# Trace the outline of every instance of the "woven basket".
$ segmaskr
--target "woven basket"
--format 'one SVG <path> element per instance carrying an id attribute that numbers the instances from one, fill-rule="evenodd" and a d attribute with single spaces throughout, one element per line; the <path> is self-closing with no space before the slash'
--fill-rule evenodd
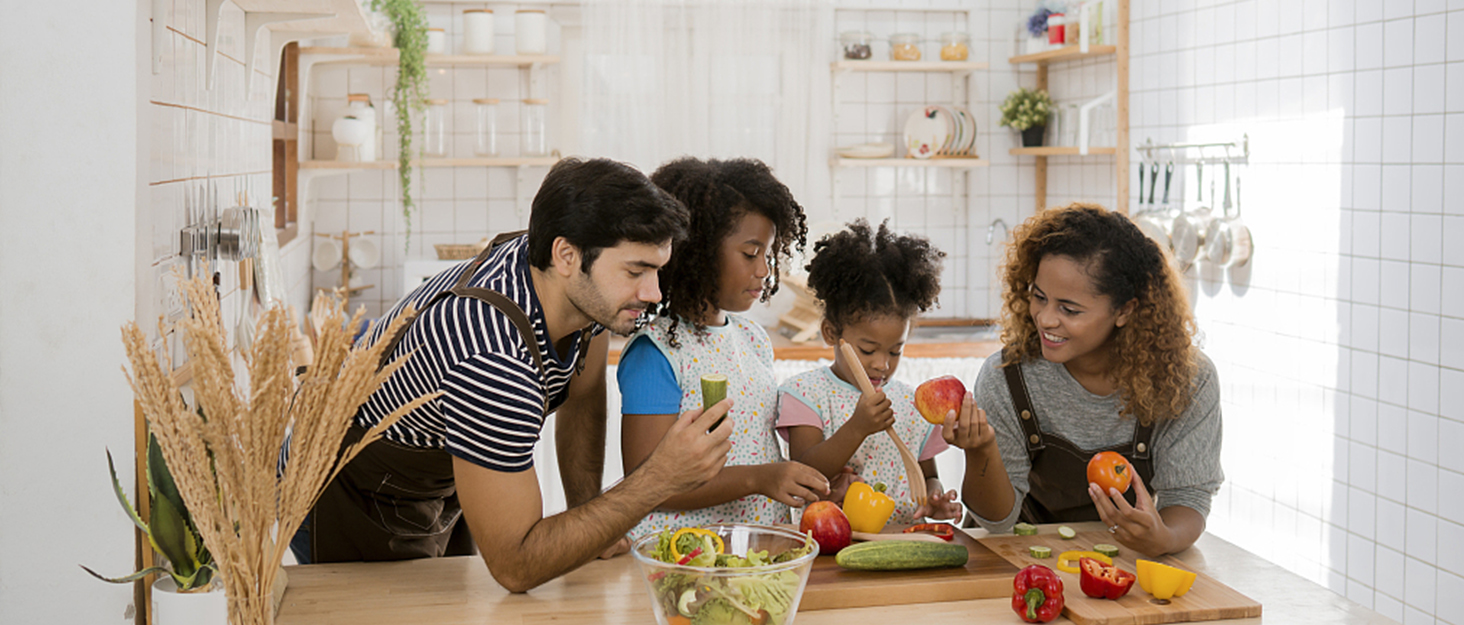
<path id="1" fill-rule="evenodd" d="M 463 260 L 475 257 L 479 253 L 487 247 L 489 240 L 485 238 L 479 242 L 471 244 L 435 244 L 434 246 L 439 260 Z"/>

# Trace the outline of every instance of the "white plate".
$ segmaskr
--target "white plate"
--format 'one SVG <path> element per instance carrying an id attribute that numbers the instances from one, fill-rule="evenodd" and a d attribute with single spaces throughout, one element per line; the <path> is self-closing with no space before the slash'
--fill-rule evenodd
<path id="1" fill-rule="evenodd" d="M 949 138 L 948 126 L 946 121 L 940 118 L 939 110 L 935 107 L 927 107 L 913 111 L 907 118 L 904 127 L 903 137 L 907 154 L 911 157 L 919 159 L 927 159 L 935 155 Z"/>
<path id="2" fill-rule="evenodd" d="M 962 127 L 962 141 L 958 143 L 955 149 L 957 154 L 963 156 L 968 156 L 972 154 L 974 149 L 974 144 L 978 134 L 978 129 L 973 115 L 963 107 L 956 106 L 952 107 L 961 121 Z"/>
<path id="3" fill-rule="evenodd" d="M 349 250 L 349 258 L 356 267 L 366 269 L 374 268 L 380 262 L 380 252 L 378 246 L 371 240 L 363 237 L 353 240 Z"/>
<path id="4" fill-rule="evenodd" d="M 312 254 L 312 264 L 316 270 L 324 272 L 337 268 L 341 260 L 341 252 L 340 245 L 333 239 L 324 238 L 316 241 Z"/>
<path id="5" fill-rule="evenodd" d="M 893 155 L 895 148 L 893 144 L 889 143 L 868 143 L 840 148 L 836 151 L 841 157 L 850 158 L 867 158 L 872 159 L 889 157 Z"/>

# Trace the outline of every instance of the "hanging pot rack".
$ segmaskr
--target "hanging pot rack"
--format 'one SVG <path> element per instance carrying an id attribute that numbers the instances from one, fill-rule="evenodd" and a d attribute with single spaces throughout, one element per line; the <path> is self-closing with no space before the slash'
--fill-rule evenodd
<path id="1" fill-rule="evenodd" d="M 1158 160 L 1164 160 L 1177 163 L 1248 163 L 1249 151 L 1249 143 L 1248 134 L 1243 134 L 1239 141 L 1225 142 L 1154 144 L 1151 138 L 1135 148 L 1143 156 L 1143 160 L 1151 162 Z M 1189 150 L 1198 150 L 1198 155 L 1192 158 L 1188 157 Z M 1213 155 L 1217 148 L 1223 148 L 1223 155 Z M 1205 153 L 1207 148 L 1211 149 L 1209 154 Z"/>

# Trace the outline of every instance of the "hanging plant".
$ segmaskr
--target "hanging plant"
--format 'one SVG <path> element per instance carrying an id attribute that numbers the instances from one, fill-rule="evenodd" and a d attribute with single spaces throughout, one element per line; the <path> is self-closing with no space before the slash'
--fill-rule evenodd
<path id="1" fill-rule="evenodd" d="M 385 11 L 395 30 L 394 43 L 399 52 L 399 65 L 396 82 L 392 94 L 397 123 L 399 142 L 399 158 L 398 167 L 403 215 L 406 226 L 406 248 L 410 250 L 411 215 L 414 204 L 411 191 L 412 165 L 414 154 L 412 121 L 414 116 L 424 112 L 428 91 L 428 81 L 425 65 L 428 26 L 425 13 L 418 0 L 372 0 L 372 10 Z"/>

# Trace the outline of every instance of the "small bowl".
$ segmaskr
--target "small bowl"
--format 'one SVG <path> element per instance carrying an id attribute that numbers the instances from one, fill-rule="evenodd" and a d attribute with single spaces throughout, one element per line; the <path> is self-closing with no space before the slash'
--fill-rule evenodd
<path id="1" fill-rule="evenodd" d="M 694 567 L 661 562 L 652 556 L 659 543 L 659 534 L 651 534 L 638 539 L 630 552 L 638 563 L 659 625 L 670 625 L 672 617 L 681 616 L 677 608 L 678 601 L 687 590 L 695 590 L 696 596 L 717 599 L 720 593 L 730 593 L 737 585 L 756 580 L 766 583 L 760 587 L 788 596 L 786 613 L 774 614 L 770 611 L 765 625 L 792 625 L 818 549 L 810 536 L 777 527 L 754 525 L 730 524 L 700 526 L 721 537 L 729 553 L 745 557 L 749 551 L 767 551 L 770 557 L 789 550 L 810 546 L 809 552 L 791 561 L 754 567 Z M 698 609 L 712 605 L 710 599 L 699 604 Z M 723 606 L 729 602 L 718 599 Z"/>

